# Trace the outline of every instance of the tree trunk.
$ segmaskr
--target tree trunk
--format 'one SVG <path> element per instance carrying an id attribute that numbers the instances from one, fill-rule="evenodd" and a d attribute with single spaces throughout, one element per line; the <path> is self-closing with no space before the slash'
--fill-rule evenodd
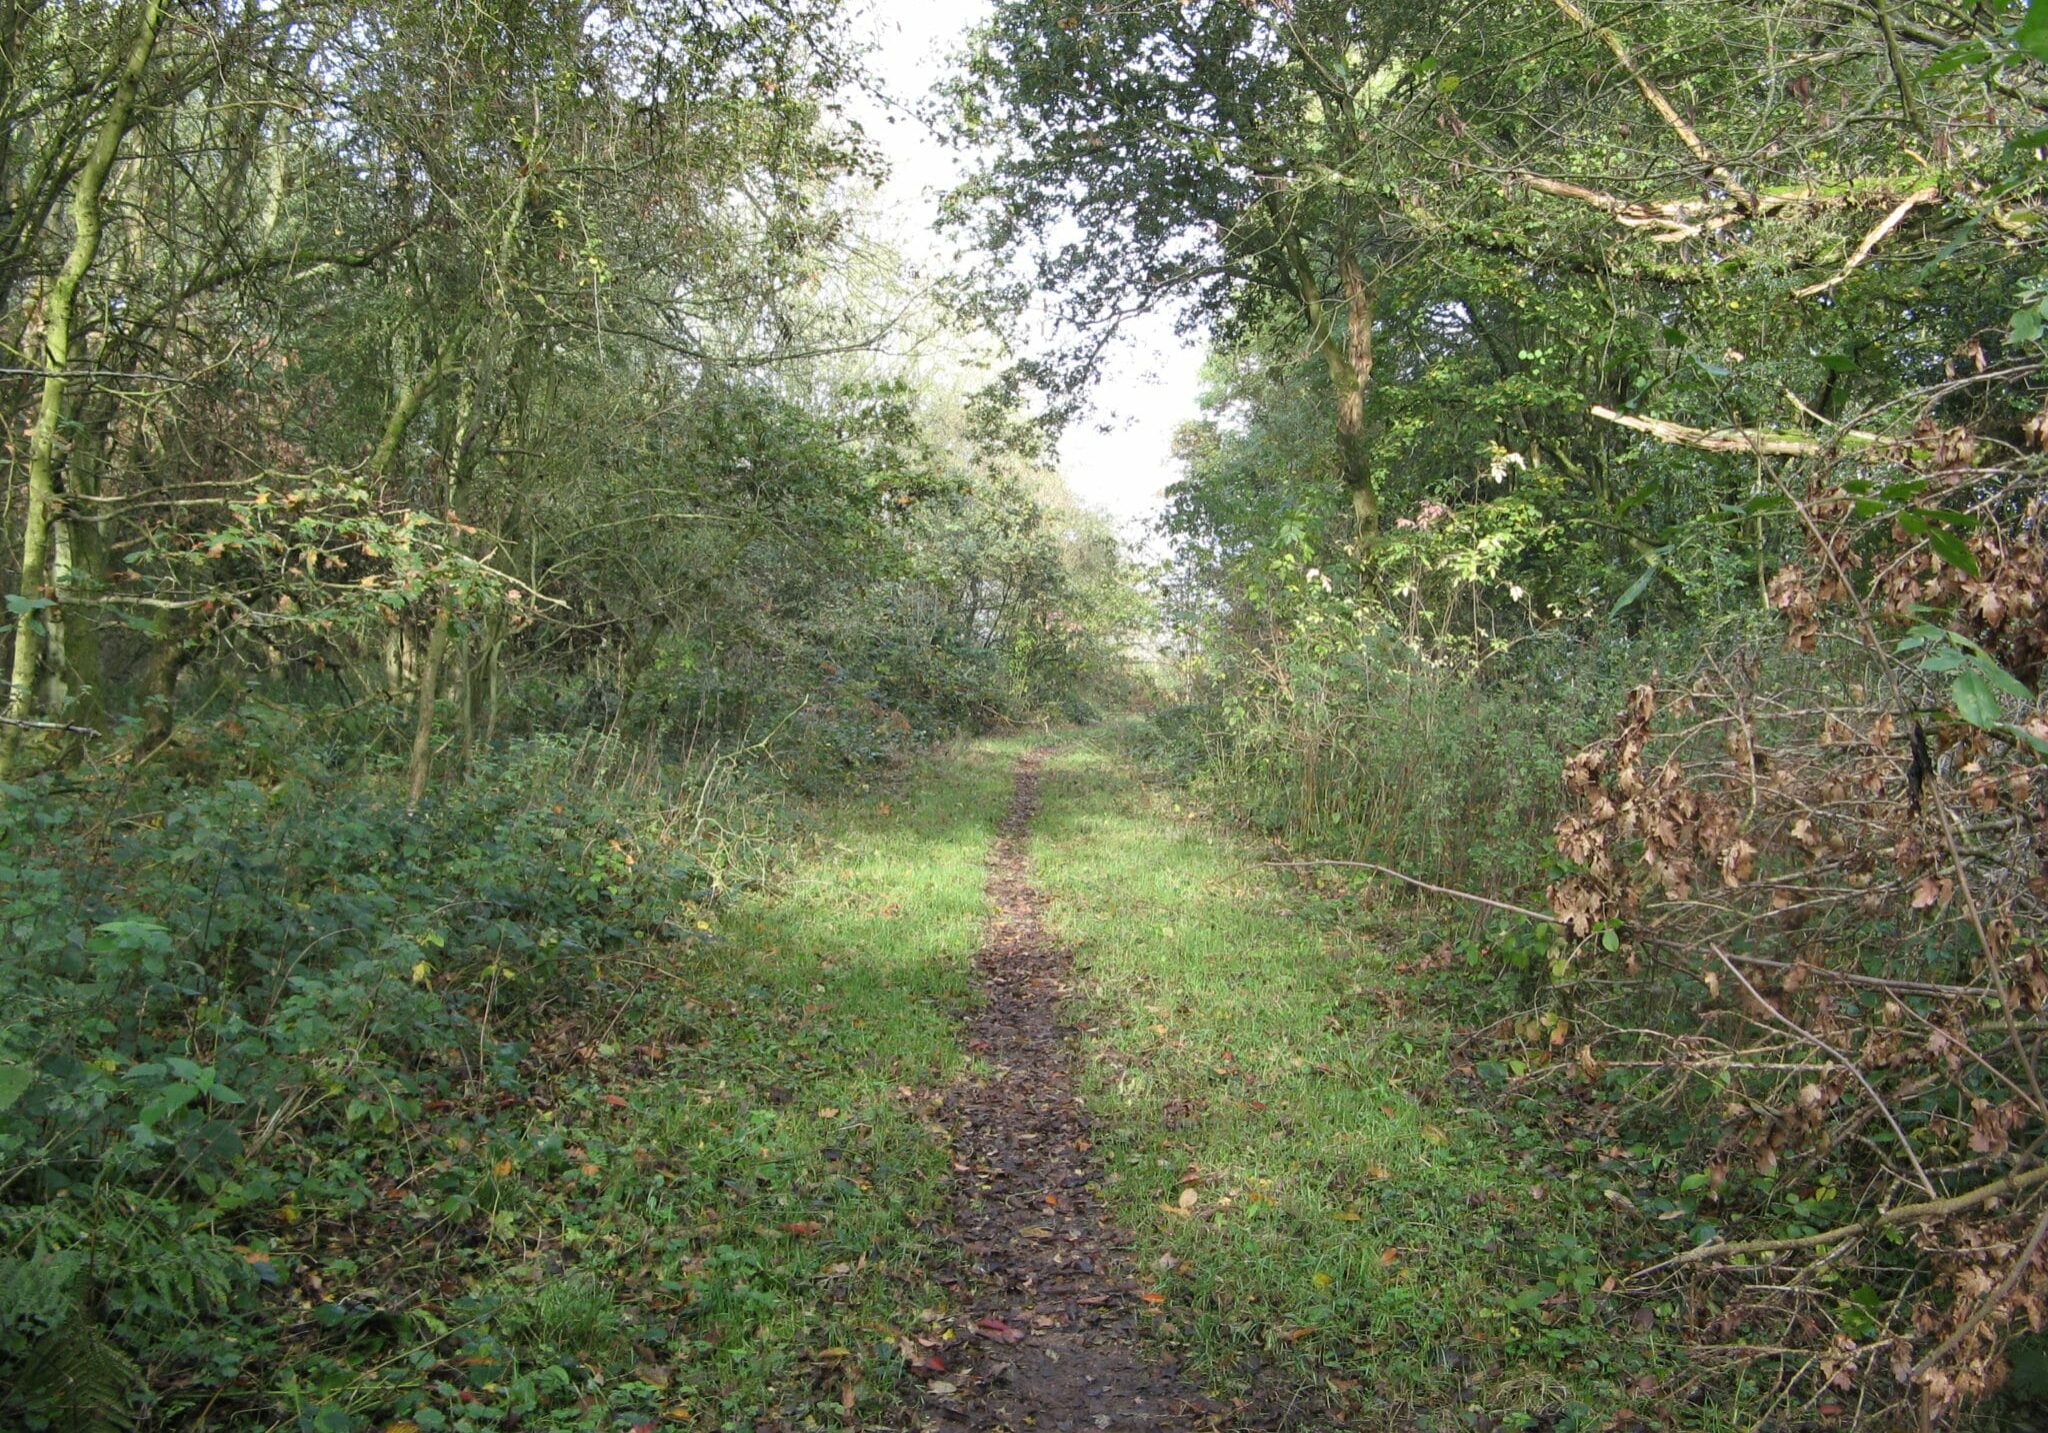
<path id="1" fill-rule="evenodd" d="M 500 695 L 502 634 L 493 630 L 486 651 L 487 673 L 485 700 L 485 711 L 482 744 L 487 752 L 493 750 L 500 706 Z"/>
<path id="2" fill-rule="evenodd" d="M 143 728 L 136 750 L 137 759 L 156 751 L 171 739 L 175 723 L 177 685 L 181 674 L 191 655 L 180 614 L 167 613 L 159 624 L 151 650 L 143 706 Z"/>
<path id="3" fill-rule="evenodd" d="M 1379 528 L 1378 506 L 1372 478 L 1372 454 L 1365 428 L 1364 410 L 1375 364 L 1372 331 L 1374 299 L 1366 285 L 1363 269 L 1354 254 L 1347 252 L 1340 262 L 1340 276 L 1346 304 L 1346 340 L 1340 353 L 1331 339 L 1330 366 L 1337 391 L 1340 474 L 1353 508 L 1355 538 L 1362 549 L 1376 541 Z"/>
<path id="4" fill-rule="evenodd" d="M 21 594 L 32 602 L 52 594 L 53 530 L 63 513 L 58 468 L 60 433 L 73 350 L 72 330 L 80 287 L 98 252 L 102 228 L 101 198 L 134 114 L 135 105 L 160 29 L 165 0 L 144 0 L 140 31 L 124 63 L 99 132 L 79 174 L 71 208 L 75 238 L 50 292 L 45 312 L 43 387 L 30 438 L 20 577 Z M 17 614 L 5 715 L 16 723 L 31 717 L 43 658 L 43 623 L 32 608 Z M 10 724 L 0 728 L 0 780 L 14 773 L 22 727 Z"/>
<path id="5" fill-rule="evenodd" d="M 409 809 L 416 810 L 424 799 L 430 776 L 435 712 L 441 668 L 449 640 L 450 617 L 445 601 L 438 608 L 430 639 L 420 665 L 415 732 L 409 762 Z"/>
<path id="6" fill-rule="evenodd" d="M 383 682 L 383 691 L 388 699 L 396 701 L 405 688 L 404 675 L 405 667 L 403 629 L 402 623 L 395 622 L 386 630 L 380 652 L 380 664 Z"/>
<path id="7" fill-rule="evenodd" d="M 473 765 L 476 708 L 477 704 L 476 684 L 478 661 L 477 643 L 473 634 L 466 633 L 457 645 L 457 678 L 455 686 L 458 706 L 458 721 L 460 768 L 465 780 Z"/>
<path id="8" fill-rule="evenodd" d="M 43 711 L 63 714 L 68 722 L 90 728 L 100 728 L 105 709 L 99 628 L 86 611 L 86 595 L 103 590 L 106 576 L 107 552 L 103 525 L 90 514 L 85 522 L 60 513 L 52 518 L 52 558 L 48 585 L 57 605 L 45 610 L 45 653 L 40 701 Z M 87 430 L 74 444 L 63 478 L 67 494 L 87 501 L 99 493 L 99 468 L 107 435 L 105 414 L 81 425 Z"/>

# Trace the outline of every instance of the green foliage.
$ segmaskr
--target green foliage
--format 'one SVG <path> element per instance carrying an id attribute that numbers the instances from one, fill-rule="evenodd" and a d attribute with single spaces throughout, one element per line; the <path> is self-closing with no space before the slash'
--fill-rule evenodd
<path id="1" fill-rule="evenodd" d="M 14 1072 L 0 1125 L 8 1277 L 21 1311 L 1 1352 L 29 1398 L 71 1387 L 82 1415 L 103 1419 L 128 1406 L 139 1380 L 134 1355 L 189 1376 L 234 1379 L 263 1348 L 220 1335 L 259 1314 L 282 1267 L 256 1255 L 314 1209 L 368 1210 L 370 1162 L 438 1104 L 521 1088 L 537 1021 L 558 1021 L 616 987 L 603 962 L 624 947 L 653 939 L 680 950 L 704 937 L 678 914 L 718 900 L 748 869 L 706 863 L 738 856 L 628 773 L 626 755 L 601 743 L 527 740 L 438 803 L 408 812 L 387 780 L 284 759 L 295 727 L 268 716 L 282 742 L 252 775 L 192 789 L 173 779 L 117 792 L 40 781 L 8 803 L 0 830 L 0 913 L 14 957 L 1 968 L 0 1062 Z M 471 1195 L 450 1193 L 443 1216 L 471 1207 Z M 235 723 L 238 754 L 250 757 L 249 730 Z"/>
<path id="2" fill-rule="evenodd" d="M 64 1433 L 125 1433 L 137 1423 L 137 1405 L 147 1389 L 140 1366 L 100 1330 L 93 1313 L 89 1262 L 80 1251 L 47 1252 L 39 1247 L 23 1256 L 0 1258 L 0 1367 L 11 1370 L 11 1393 L 0 1396 L 0 1406 L 31 1428 Z"/>

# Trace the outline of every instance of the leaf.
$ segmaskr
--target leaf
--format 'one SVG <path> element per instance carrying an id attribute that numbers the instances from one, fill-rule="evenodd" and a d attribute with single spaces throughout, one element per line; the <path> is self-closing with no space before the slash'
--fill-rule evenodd
<path id="1" fill-rule="evenodd" d="M 1956 72 L 1966 66 L 1982 64 L 1990 59 L 1989 46 L 1981 39 L 1952 46 L 1928 64 L 1922 74 L 1928 78 L 1935 78 Z"/>
<path id="2" fill-rule="evenodd" d="M 1981 729 L 1996 730 L 2004 725 L 2004 713 L 1990 684 L 1980 671 L 1972 669 L 1959 674 L 1952 686 L 1952 695 L 1958 712 L 1964 720 Z"/>
<path id="3" fill-rule="evenodd" d="M 2038 60 L 2048 61 L 2048 0 L 2031 0 L 2026 13 L 2014 35 L 2014 43 L 2019 49 Z"/>
<path id="4" fill-rule="evenodd" d="M 33 1066 L 22 1064 L 0 1065 L 0 1112 L 3 1112 L 15 1104 L 33 1083 L 35 1071 Z"/>
<path id="5" fill-rule="evenodd" d="M 1973 665 L 1977 673 L 1995 690 L 2023 703 L 2032 704 L 2035 695 L 2027 686 L 1980 650 L 1977 661 Z"/>
<path id="6" fill-rule="evenodd" d="M 781 1227 L 784 1233 L 800 1236 L 811 1236 L 822 1232 L 825 1227 L 822 1222 L 811 1220 L 785 1222 Z"/>
<path id="7" fill-rule="evenodd" d="M 1929 547 L 1945 562 L 1974 578 L 1979 576 L 1979 569 L 1974 556 L 1963 541 L 1953 533 L 1937 528 L 1930 528 L 1925 537 Z"/>
<path id="8" fill-rule="evenodd" d="M 1616 602 L 1610 610 L 1609 617 L 1614 617 L 1638 600 L 1644 593 L 1654 579 L 1659 569 L 1657 564 L 1653 562 L 1634 583 Z"/>
<path id="9" fill-rule="evenodd" d="M 1184 1210 L 1191 1211 L 1195 1209 L 1199 1202 L 1199 1193 L 1194 1187 L 1184 1188 L 1178 1199 L 1179 1207 Z"/>

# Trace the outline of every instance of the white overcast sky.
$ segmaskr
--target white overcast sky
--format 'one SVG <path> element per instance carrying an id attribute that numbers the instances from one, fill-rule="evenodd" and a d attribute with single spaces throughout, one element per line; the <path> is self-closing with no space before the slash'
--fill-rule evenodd
<path id="1" fill-rule="evenodd" d="M 953 260 L 952 242 L 933 235 L 937 199 L 958 177 L 958 156 L 940 143 L 916 116 L 970 28 L 987 14 L 985 0 L 868 0 L 856 13 L 856 33 L 875 47 L 869 61 L 890 103 L 883 106 L 857 96 L 850 107 L 890 163 L 891 177 L 879 197 L 884 236 L 915 261 L 949 265 Z M 1169 452 L 1173 433 L 1181 423 L 1195 416 L 1202 349 L 1174 333 L 1169 318 L 1157 316 L 1130 326 L 1112 356 L 1094 398 L 1095 412 L 1069 430 L 1061 446 L 1059 466 L 1069 490 L 1084 503 L 1111 514 L 1131 537 L 1159 510 L 1163 489 L 1177 477 Z"/>

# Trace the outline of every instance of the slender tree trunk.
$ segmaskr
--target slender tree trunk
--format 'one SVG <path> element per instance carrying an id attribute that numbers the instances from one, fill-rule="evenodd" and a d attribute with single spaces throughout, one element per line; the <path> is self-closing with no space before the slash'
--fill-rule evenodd
<path id="1" fill-rule="evenodd" d="M 502 634 L 493 631 L 486 650 L 487 674 L 484 725 L 482 743 L 487 752 L 493 749 L 500 705 L 501 658 Z"/>
<path id="2" fill-rule="evenodd" d="M 1363 270 L 1355 255 L 1347 251 L 1340 262 L 1340 276 L 1346 303 L 1346 339 L 1340 355 L 1333 346 L 1330 361 L 1338 399 L 1338 435 L 1342 479 L 1353 507 L 1355 535 L 1361 547 L 1369 545 L 1378 537 L 1379 513 L 1372 477 L 1372 454 L 1365 428 L 1364 411 L 1374 366 L 1373 336 L 1374 298 L 1367 287 Z"/>
<path id="3" fill-rule="evenodd" d="M 45 610 L 45 651 L 40 700 L 43 711 L 64 713 L 68 721 L 90 728 L 100 728 L 105 710 L 99 629 L 84 611 L 83 595 L 101 589 L 107 572 L 104 530 L 95 513 L 83 521 L 66 514 L 53 515 L 49 586 L 57 605 Z M 82 425 L 87 430 L 73 448 L 64 475 L 65 492 L 74 499 L 89 500 L 99 493 L 99 468 L 107 435 L 104 414 Z"/>
<path id="4" fill-rule="evenodd" d="M 458 675 L 456 684 L 460 763 L 461 771 L 465 779 L 472 768 L 474 749 L 476 698 L 476 684 L 478 660 L 477 645 L 474 638 L 466 633 L 457 646 Z"/>
<path id="5" fill-rule="evenodd" d="M 36 418 L 31 430 L 20 581 L 22 595 L 32 601 L 53 592 L 51 577 L 53 527 L 61 515 L 58 455 L 79 290 L 98 252 L 102 227 L 101 198 L 128 129 L 163 18 L 164 0 L 144 0 L 139 32 L 120 72 L 106 116 L 79 176 L 71 205 L 75 238 L 49 295 L 45 313 L 44 380 Z M 17 615 L 5 716 L 18 723 L 32 713 L 43 652 L 42 627 L 31 609 Z M 0 727 L 0 780 L 12 775 L 23 728 L 9 724 Z"/>
<path id="6" fill-rule="evenodd" d="M 404 689 L 403 624 L 395 622 L 386 631 L 380 650 L 380 662 L 384 692 L 388 699 L 396 700 Z"/>
<path id="7" fill-rule="evenodd" d="M 177 684 L 191 653 L 180 614 L 167 613 L 159 624 L 151 649 L 143 708 L 143 729 L 136 750 L 137 758 L 155 751 L 171 739 L 175 724 Z"/>
<path id="8" fill-rule="evenodd" d="M 438 608 L 431 635 L 420 665 L 415 730 L 409 764 L 409 809 L 416 810 L 423 801 L 430 778 L 435 709 L 441 669 L 449 640 L 450 616 L 444 600 Z"/>

